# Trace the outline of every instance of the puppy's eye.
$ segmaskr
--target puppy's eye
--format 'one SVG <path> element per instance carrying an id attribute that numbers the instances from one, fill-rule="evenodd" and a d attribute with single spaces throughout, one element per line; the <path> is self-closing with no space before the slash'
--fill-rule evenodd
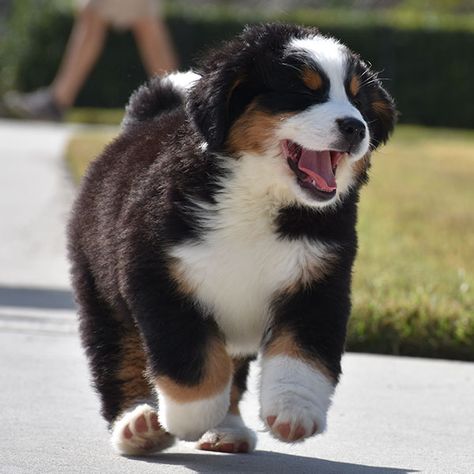
<path id="1" fill-rule="evenodd" d="M 317 96 L 321 91 L 319 90 L 315 90 L 317 91 L 307 88 L 301 88 L 300 86 L 296 92 L 300 95 L 312 97 L 313 98 Z"/>

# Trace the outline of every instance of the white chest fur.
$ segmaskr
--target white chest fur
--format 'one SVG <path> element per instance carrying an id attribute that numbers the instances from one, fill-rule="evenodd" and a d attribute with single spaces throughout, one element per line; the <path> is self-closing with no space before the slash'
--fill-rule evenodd
<path id="1" fill-rule="evenodd" d="M 215 319 L 226 338 L 229 352 L 234 355 L 255 353 L 259 348 L 261 340 L 271 316 L 271 304 L 273 296 L 299 282 L 306 283 L 313 279 L 318 267 L 322 273 L 326 264 L 332 257 L 329 245 L 303 239 L 290 240 L 280 238 L 274 229 L 274 219 L 281 205 L 288 202 L 284 176 L 278 174 L 286 172 L 285 168 L 278 168 L 272 163 L 273 176 L 268 176 L 268 168 L 261 170 L 254 169 L 259 166 L 254 157 L 240 161 L 220 196 L 217 205 L 203 209 L 203 214 L 208 230 L 203 241 L 178 245 L 172 251 L 172 256 L 177 259 L 181 274 L 185 277 L 188 286 L 192 288 L 203 309 Z"/>

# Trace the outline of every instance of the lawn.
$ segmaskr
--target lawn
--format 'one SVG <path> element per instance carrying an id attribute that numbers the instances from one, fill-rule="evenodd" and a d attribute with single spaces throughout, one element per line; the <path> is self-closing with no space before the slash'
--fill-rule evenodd
<path id="1" fill-rule="evenodd" d="M 359 223 L 359 252 L 354 274 L 353 297 L 353 312 L 349 328 L 348 346 L 350 350 L 396 354 L 474 360 L 474 132 L 405 126 L 399 126 L 391 142 L 374 156 L 370 182 L 362 192 Z M 77 181 L 88 163 L 114 135 L 112 131 L 99 132 L 83 132 L 72 138 L 67 151 L 67 159 Z"/>
<path id="2" fill-rule="evenodd" d="M 468 132 L 400 126 L 391 143 L 374 157 L 370 183 L 362 192 L 359 226 L 359 253 L 354 276 L 354 306 L 350 329 L 349 348 L 357 350 L 474 360 L 474 133 Z"/>

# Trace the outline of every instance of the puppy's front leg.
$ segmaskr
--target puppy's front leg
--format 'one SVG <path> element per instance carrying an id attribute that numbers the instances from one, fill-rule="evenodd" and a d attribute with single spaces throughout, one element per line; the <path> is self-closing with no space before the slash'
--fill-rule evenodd
<path id="1" fill-rule="evenodd" d="M 184 440 L 194 441 L 200 438 L 203 433 L 214 427 L 223 420 L 228 411 L 230 403 L 230 394 L 233 370 L 232 361 L 225 350 L 224 343 L 218 339 L 210 339 L 207 346 L 202 348 L 205 355 L 201 376 L 195 383 L 187 383 L 183 380 L 179 380 L 179 372 L 173 377 L 169 375 L 158 375 L 155 380 L 158 394 L 160 420 L 167 431 Z"/>
<path id="2" fill-rule="evenodd" d="M 225 417 L 229 408 L 233 369 L 233 362 L 226 349 L 224 340 L 212 318 L 203 316 L 190 299 L 179 293 L 169 281 L 147 268 L 135 273 L 128 271 L 126 285 L 129 306 L 145 343 L 148 369 L 147 373 L 149 381 L 154 385 L 158 394 L 159 423 L 170 433 L 181 439 L 192 441 L 199 439 L 202 434 L 218 425 Z M 153 268 L 161 268 L 157 263 Z"/>
<path id="3" fill-rule="evenodd" d="M 322 315 L 311 311 L 317 298 L 305 292 L 294 296 L 277 309 L 271 336 L 263 351 L 260 398 L 261 408 L 261 417 L 274 436 L 283 441 L 291 443 L 325 431 L 328 411 L 340 371 L 340 360 L 343 348 L 346 322 L 345 309 L 340 314 Z M 305 307 L 307 312 L 302 313 Z M 301 314 L 295 313 L 298 309 Z"/>
<path id="4" fill-rule="evenodd" d="M 260 398 L 261 408 L 261 417 L 271 430 L 272 434 L 283 441 L 294 442 L 324 431 L 326 424 L 326 416 L 335 386 L 335 381 L 321 365 L 293 353 L 279 352 L 275 345 L 275 350 L 271 346 L 262 359 L 262 369 Z M 275 341 L 276 346 L 279 341 Z"/>

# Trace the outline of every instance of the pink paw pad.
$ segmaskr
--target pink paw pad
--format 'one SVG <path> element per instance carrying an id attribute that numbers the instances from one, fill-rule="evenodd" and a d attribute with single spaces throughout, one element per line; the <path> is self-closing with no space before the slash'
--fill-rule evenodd
<path id="1" fill-rule="evenodd" d="M 148 405 L 144 404 L 138 406 L 133 410 L 126 413 L 115 423 L 112 435 L 112 443 L 114 447 L 120 454 L 137 455 L 149 454 L 166 448 L 172 445 L 174 441 L 173 436 L 166 432 L 159 423 L 157 415 L 153 408 Z"/>
<path id="2" fill-rule="evenodd" d="M 254 433 L 246 427 L 240 417 L 235 415 L 227 415 L 221 424 L 205 433 L 197 443 L 197 448 L 201 450 L 228 453 L 248 453 L 254 451 L 256 444 L 256 437 Z"/>
<path id="3" fill-rule="evenodd" d="M 209 451 L 231 453 L 247 453 L 250 451 L 249 442 L 238 442 L 236 443 L 221 443 L 223 444 L 215 443 L 203 443 L 199 444 L 199 450 Z"/>
<path id="4" fill-rule="evenodd" d="M 301 424 L 297 422 L 293 421 L 281 422 L 276 423 L 277 416 L 268 416 L 266 419 L 268 425 L 275 436 L 283 441 L 289 442 L 293 442 L 301 440 L 316 433 L 317 429 L 316 423 L 313 423 L 313 428 L 311 432 L 307 432 L 306 428 Z"/>

